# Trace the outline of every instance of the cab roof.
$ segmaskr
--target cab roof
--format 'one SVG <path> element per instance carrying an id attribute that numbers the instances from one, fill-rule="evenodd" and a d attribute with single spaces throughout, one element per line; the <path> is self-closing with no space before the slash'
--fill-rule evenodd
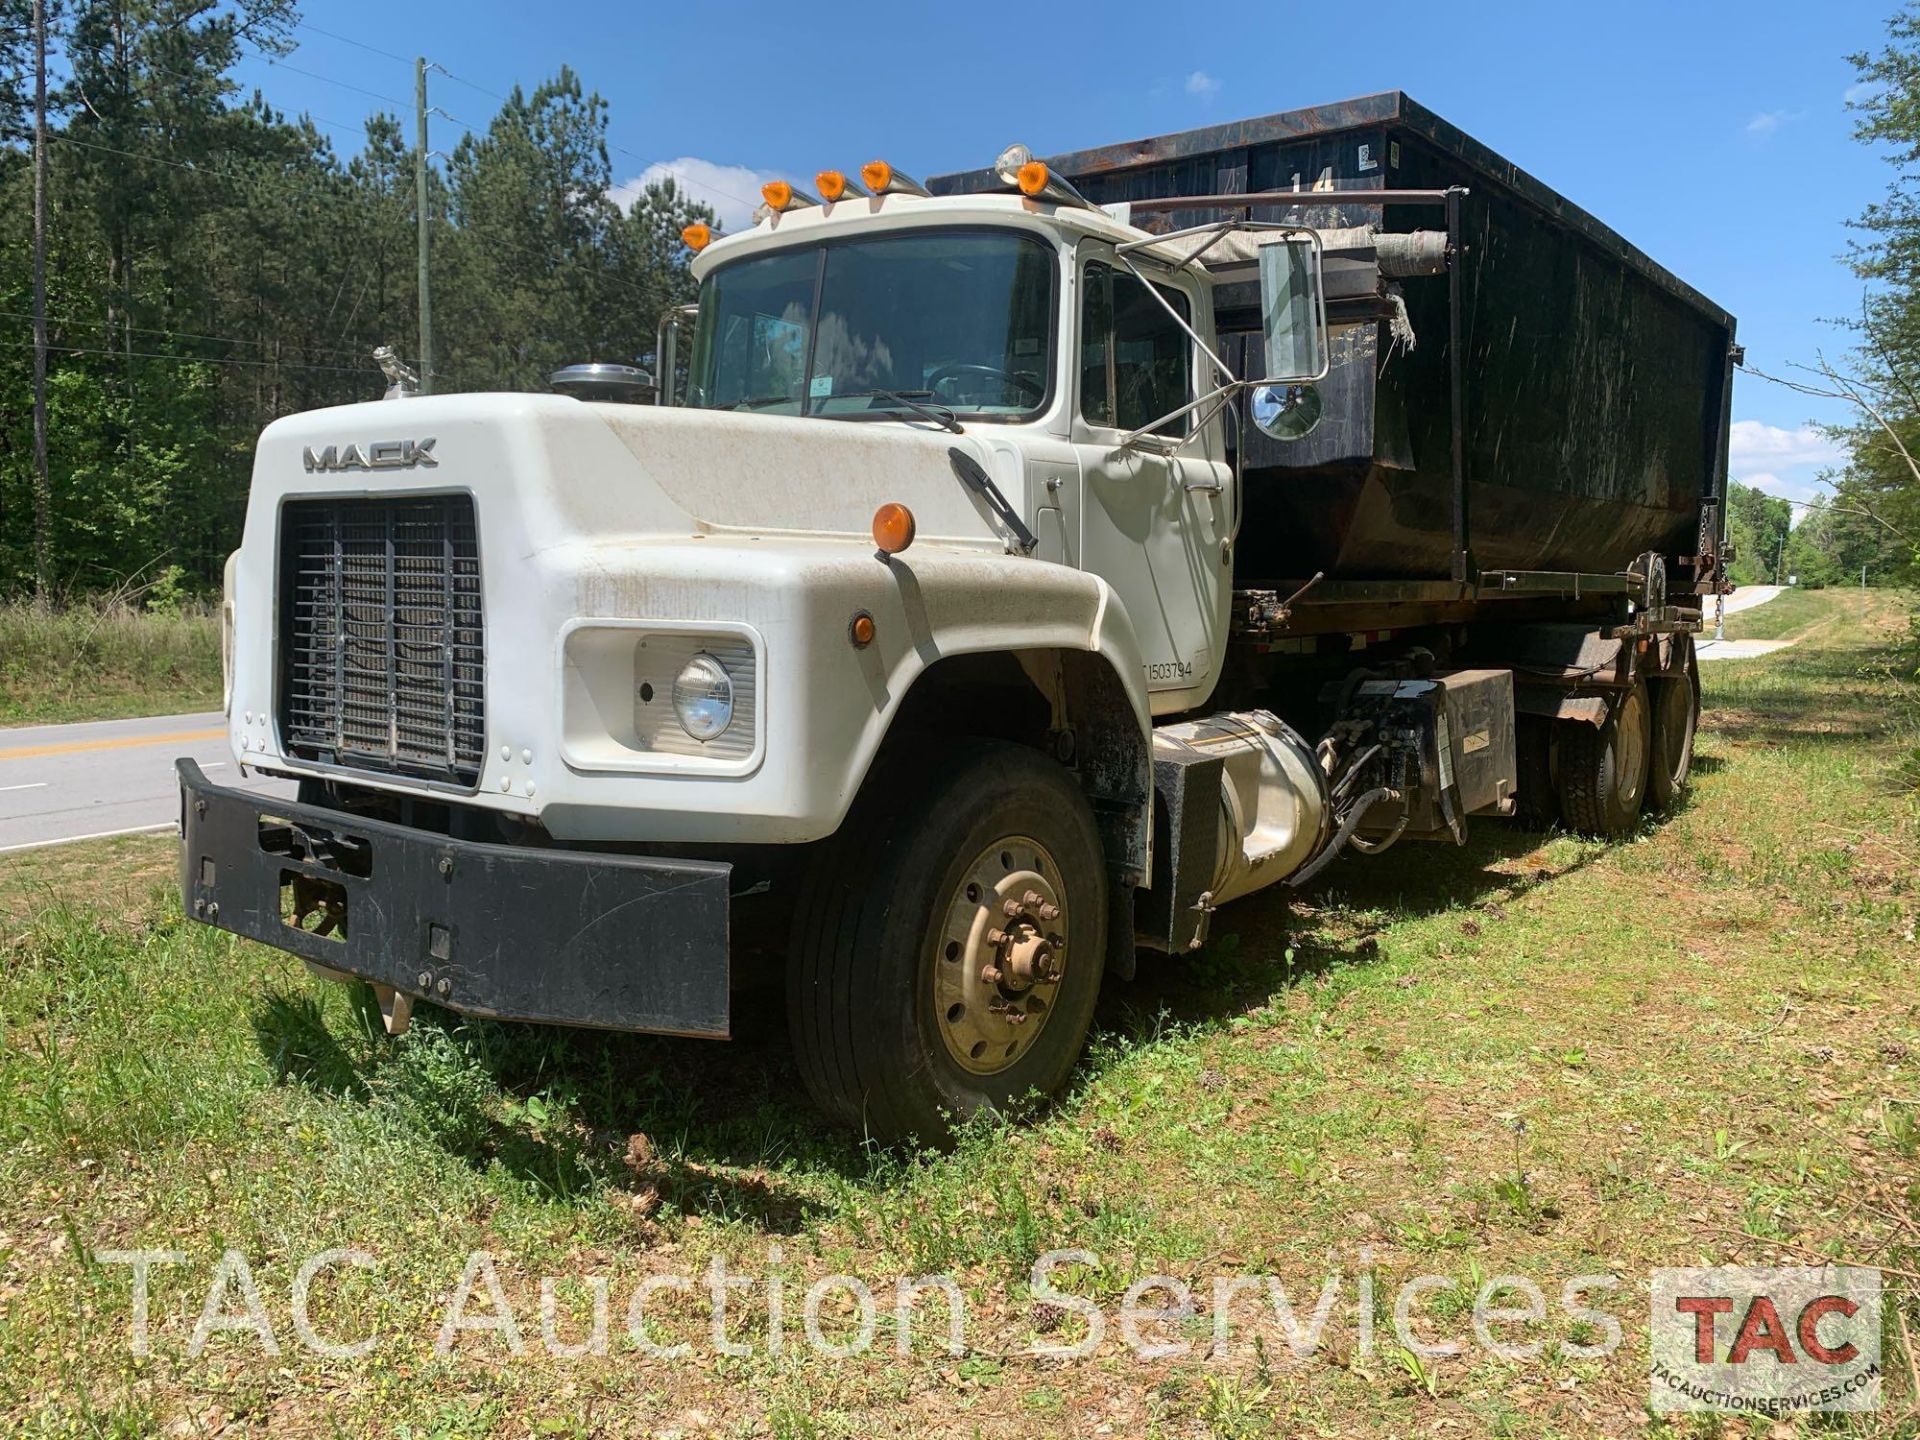
<path id="1" fill-rule="evenodd" d="M 845 234 L 881 234 L 936 225 L 979 224 L 1092 237 L 1116 244 L 1151 239 L 1148 233 L 1113 217 L 1104 210 L 1030 199 L 1016 194 L 978 194 L 936 197 L 891 192 L 885 195 L 850 197 L 837 202 L 812 205 L 771 213 L 747 230 L 718 237 L 694 257 L 690 269 L 698 280 L 717 266 L 737 258 Z M 1177 261 L 1182 257 L 1178 248 L 1146 247 L 1162 260 Z"/>

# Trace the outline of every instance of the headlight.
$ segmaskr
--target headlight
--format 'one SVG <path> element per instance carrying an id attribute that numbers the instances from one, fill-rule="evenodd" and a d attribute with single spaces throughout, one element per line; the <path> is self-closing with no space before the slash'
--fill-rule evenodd
<path id="1" fill-rule="evenodd" d="M 673 684 L 673 703 L 679 722 L 689 735 L 701 741 L 711 741 L 726 731 L 733 718 L 734 695 L 733 684 L 724 667 L 712 655 L 696 654 L 681 670 Z"/>

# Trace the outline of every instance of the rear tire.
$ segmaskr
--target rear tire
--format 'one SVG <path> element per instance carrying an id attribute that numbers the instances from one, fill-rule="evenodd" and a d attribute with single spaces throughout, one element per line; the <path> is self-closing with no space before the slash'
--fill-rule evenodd
<path id="1" fill-rule="evenodd" d="M 1681 636 L 1675 643 L 1685 646 L 1681 674 L 1650 678 L 1652 753 L 1648 783 L 1648 802 L 1657 813 L 1668 814 L 1678 808 L 1687 788 L 1700 709 L 1699 675 L 1691 637 Z"/>
<path id="2" fill-rule="evenodd" d="M 1516 747 L 1517 793 L 1515 799 L 1514 821 L 1523 829 L 1538 831 L 1550 830 L 1559 820 L 1559 806 L 1552 779 L 1552 719 L 1541 715 L 1522 714 L 1516 716 Z"/>
<path id="3" fill-rule="evenodd" d="M 1560 794 L 1562 818 L 1571 830 L 1596 838 L 1618 838 L 1632 832 L 1645 798 L 1651 753 L 1650 705 L 1645 682 L 1637 682 L 1618 699 L 1605 723 L 1597 728 L 1584 721 L 1563 721 L 1560 736 Z"/>
<path id="4" fill-rule="evenodd" d="M 815 1102 L 835 1121 L 883 1141 L 941 1142 L 957 1124 L 981 1112 L 999 1112 L 1032 1092 L 1049 1097 L 1065 1084 L 1085 1042 L 1103 971 L 1109 908 L 1104 857 L 1089 803 L 1069 772 L 1035 751 L 1009 743 L 961 741 L 920 756 L 898 756 L 876 769 L 840 830 L 817 854 L 796 913 L 788 966 L 789 1021 L 800 1072 Z"/>

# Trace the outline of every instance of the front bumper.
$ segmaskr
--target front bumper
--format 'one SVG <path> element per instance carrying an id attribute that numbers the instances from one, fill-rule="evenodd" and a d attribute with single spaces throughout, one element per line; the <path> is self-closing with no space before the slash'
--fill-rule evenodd
<path id="1" fill-rule="evenodd" d="M 477 843 L 212 785 L 191 758 L 176 762 L 182 793 L 181 893 L 187 915 L 347 975 L 466 1014 L 527 1021 L 718 1037 L 728 1034 L 728 940 L 730 864 Z M 293 923 L 304 910 L 311 929 Z"/>

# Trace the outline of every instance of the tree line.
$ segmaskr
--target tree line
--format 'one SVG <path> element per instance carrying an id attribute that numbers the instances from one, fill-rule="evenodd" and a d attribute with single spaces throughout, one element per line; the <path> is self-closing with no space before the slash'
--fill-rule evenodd
<path id="1" fill-rule="evenodd" d="M 1884 197 L 1858 217 L 1847 261 L 1864 285 L 1859 315 L 1845 323 L 1852 349 L 1838 362 L 1816 354 L 1767 379 L 1812 397 L 1845 402 L 1852 420 L 1826 428 L 1847 447 L 1848 460 L 1830 479 L 1833 495 L 1817 497 L 1787 533 L 1787 502 L 1733 488 L 1728 525 L 1744 552 L 1734 569 L 1735 579 L 1764 580 L 1797 573 L 1803 583 L 1858 582 L 1864 569 L 1868 583 L 1913 583 L 1920 578 L 1920 4 L 1907 0 L 1887 23 L 1887 42 L 1880 49 L 1849 56 L 1859 80 L 1848 92 L 1858 141 L 1880 149 L 1895 174 Z"/>
<path id="2" fill-rule="evenodd" d="M 0 0 L 0 580 L 0 599 L 41 589 L 60 596 L 152 584 L 163 594 L 212 588 L 239 533 L 255 438 L 278 415 L 378 396 L 384 384 L 370 352 L 386 343 L 417 368 L 417 217 L 412 115 L 380 110 L 338 140 L 314 117 L 284 114 L 232 76 L 248 52 L 280 59 L 293 51 L 299 14 L 289 0 L 45 0 L 50 55 L 46 266 L 50 501 L 43 522 L 46 564 L 36 573 L 32 397 L 34 0 Z M 469 131 L 428 174 L 436 390 L 541 389 L 557 366 L 587 360 L 634 362 L 650 353 L 660 313 L 692 297 L 680 229 L 712 214 L 667 183 L 649 186 L 625 208 L 613 199 L 605 101 L 567 69 L 529 91 L 514 86 L 486 126 Z"/>
<path id="3" fill-rule="evenodd" d="M 0 599 L 37 590 L 63 596 L 145 584 L 164 594 L 212 588 L 238 535 L 255 438 L 277 416 L 379 394 L 372 347 L 388 343 L 417 366 L 416 168 L 410 116 L 383 108 L 337 139 L 327 122 L 283 113 L 232 76 L 248 52 L 278 60 L 293 52 L 300 14 L 288 0 L 45 0 L 50 66 L 46 261 L 50 495 L 36 514 L 31 416 L 34 0 L 0 0 Z M 679 230 L 711 215 L 668 183 L 651 186 L 624 207 L 613 200 L 605 102 L 567 69 L 528 92 L 514 87 L 485 126 L 468 132 L 428 174 L 437 389 L 540 389 L 559 364 L 647 357 L 660 313 L 692 295 Z M 1795 518 L 1786 502 L 1732 486 L 1727 519 L 1743 584 L 1795 575 L 1810 583 L 1913 581 L 1920 570 L 1920 4 L 1907 0 L 1879 52 L 1856 55 L 1858 138 L 1885 148 L 1897 174 L 1885 200 L 1863 214 L 1850 262 L 1866 287 L 1853 351 L 1840 366 L 1816 359 L 1777 378 L 1794 387 L 1851 404 L 1855 421 L 1834 428 L 1851 453 L 1826 497 Z"/>

